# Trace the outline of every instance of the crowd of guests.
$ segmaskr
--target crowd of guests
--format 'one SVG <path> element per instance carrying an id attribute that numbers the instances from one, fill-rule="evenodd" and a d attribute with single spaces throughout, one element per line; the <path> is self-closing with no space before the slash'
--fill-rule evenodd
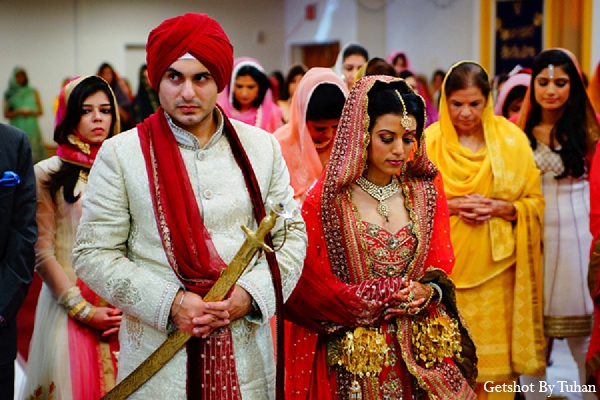
<path id="1" fill-rule="evenodd" d="M 33 158 L 21 162 L 35 167 L 37 241 L 22 233 L 23 246 L 0 243 L 0 249 L 35 254 L 35 269 L 44 282 L 39 296 L 24 385 L 19 398 L 98 399 L 112 389 L 177 328 L 193 336 L 184 350 L 136 394 L 143 397 L 160 390 L 178 397 L 197 395 L 209 399 L 215 388 L 233 395 L 221 398 L 271 398 L 276 391 L 294 399 L 513 399 L 514 392 L 489 392 L 488 386 L 544 382 L 554 340 L 565 338 L 578 369 L 579 385 L 595 384 L 600 374 L 600 331 L 598 327 L 600 291 L 600 161 L 593 159 L 600 134 L 600 64 L 586 87 L 577 59 L 566 49 L 547 49 L 538 54 L 530 68 L 517 67 L 508 75 L 492 79 L 481 65 L 467 60 L 434 72 L 431 81 L 414 71 L 405 52 L 370 58 L 365 47 L 353 42 L 342 48 L 335 65 L 309 68 L 296 63 L 284 74 L 267 74 L 259 61 L 248 57 L 233 59 L 231 45 L 217 22 L 202 14 L 189 14 L 166 21 L 149 34 L 147 65 L 141 66 L 136 96 L 108 62 L 99 66 L 96 75 L 70 78 L 59 92 L 54 129 L 57 154 L 47 159 L 37 119 L 42 113 L 40 101 L 23 68 L 15 68 L 4 96 L 4 116 L 26 134 Z M 268 200 L 285 202 L 296 229 L 279 222 L 272 233 L 273 243 L 283 245 L 276 256 L 258 256 L 225 301 L 201 301 L 245 238 L 239 225 L 258 226 Z M 278 344 L 276 369 L 269 322 L 276 312 L 286 317 L 284 342 Z M 11 312 L 0 307 L 0 325 L 15 326 L 15 313 L 27 290 L 22 288 Z M 202 33 L 187 34 L 186 23 L 207 27 Z M 0 190 L 14 187 L 4 175 Z M 545 393 L 527 393 L 527 399 L 545 398 Z M 225 361 L 219 366 L 205 364 L 216 357 Z M 176 37 L 182 48 L 169 46 Z M 25 287 L 31 274 L 19 280 Z"/>

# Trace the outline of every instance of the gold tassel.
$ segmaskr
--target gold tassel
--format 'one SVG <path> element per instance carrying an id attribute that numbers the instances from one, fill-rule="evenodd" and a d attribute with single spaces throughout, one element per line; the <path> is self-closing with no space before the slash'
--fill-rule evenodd
<path id="1" fill-rule="evenodd" d="M 349 390 L 349 400 L 362 400 L 362 392 L 361 387 L 357 380 L 356 381 L 356 377 L 354 374 L 352 383 Z"/>

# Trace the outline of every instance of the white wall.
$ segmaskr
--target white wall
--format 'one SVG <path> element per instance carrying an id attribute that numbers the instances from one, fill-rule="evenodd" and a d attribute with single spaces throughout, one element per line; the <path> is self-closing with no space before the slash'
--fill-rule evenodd
<path id="1" fill-rule="evenodd" d="M 31 85 L 39 90 L 45 115 L 39 121 L 46 142 L 52 142 L 53 117 L 52 104 L 62 81 L 67 76 L 93 74 L 102 62 L 108 61 L 124 76 L 129 78 L 135 91 L 137 87 L 137 71 L 145 56 L 142 50 L 126 52 L 127 45 L 145 45 L 149 31 L 165 19 L 188 12 L 205 12 L 220 22 L 234 45 L 235 56 L 252 56 L 260 61 L 267 71 L 285 68 L 284 41 L 283 0 L 194 0 L 130 0 L 126 1 L 114 0 L 97 1 L 93 0 L 0 0 L 0 86 L 0 92 L 4 93 L 12 68 L 18 64 L 27 70 Z M 258 44 L 257 38 L 259 30 L 263 33 L 264 41 Z"/>
<path id="2" fill-rule="evenodd" d="M 292 61 L 289 49 L 290 45 L 313 43 L 317 41 L 317 37 L 324 41 L 339 40 L 342 46 L 351 41 L 360 43 L 366 47 L 371 57 L 385 57 L 394 50 L 401 49 L 407 52 L 413 68 L 416 72 L 424 73 L 428 76 L 437 68 L 447 68 L 457 61 L 465 59 L 479 59 L 479 0 L 456 0 L 447 7 L 436 7 L 432 0 L 376 0 L 285 0 L 286 47 L 288 63 Z M 305 6 L 317 2 L 317 18 L 313 21 L 303 21 Z M 323 37 L 320 27 L 331 25 Z M 331 18 L 327 18 L 328 12 L 332 8 Z"/>
<path id="3" fill-rule="evenodd" d="M 291 62 L 291 45 L 338 40 L 342 46 L 351 41 L 359 42 L 366 46 L 372 56 L 384 57 L 393 50 L 400 49 L 406 51 L 415 70 L 428 76 L 437 68 L 446 69 L 456 61 L 464 59 L 479 60 L 479 0 L 436 1 L 451 4 L 447 7 L 436 7 L 433 0 L 138 0 L 50 0 L 0 0 L 0 93 L 5 90 L 10 73 L 16 64 L 27 68 L 31 84 L 39 90 L 45 112 L 40 122 L 46 142 L 52 142 L 52 104 L 63 79 L 68 76 L 94 73 L 101 62 L 109 60 L 122 75 L 130 79 L 135 90 L 137 86 L 137 70 L 144 57 L 144 52 L 134 47 L 144 45 L 149 31 L 164 19 L 187 12 L 205 12 L 220 21 L 234 45 L 236 56 L 252 56 L 260 60 L 267 71 L 278 69 L 285 71 Z M 593 0 L 591 70 L 600 60 L 600 0 Z M 303 20 L 307 4 L 317 4 L 317 15 L 314 21 Z M 263 34 L 265 41 L 258 44 L 259 31 Z"/>
<path id="4" fill-rule="evenodd" d="M 293 62 L 290 47 L 296 45 L 333 41 L 339 41 L 342 48 L 347 42 L 357 42 L 357 31 L 356 22 L 357 14 L 355 0 L 323 0 L 319 1 L 311 0 L 285 0 L 284 14 L 285 20 L 285 47 L 286 61 L 288 66 Z M 316 3 L 316 18 L 311 21 L 305 20 L 305 9 L 307 5 Z"/>
<path id="5" fill-rule="evenodd" d="M 397 50 L 402 50 L 407 53 L 413 70 L 430 77 L 434 70 L 439 68 L 446 70 L 457 61 L 469 59 L 479 61 L 479 0 L 457 0 L 449 3 L 447 7 L 435 6 L 432 0 L 395 0 L 389 4 L 386 15 L 387 53 Z"/>

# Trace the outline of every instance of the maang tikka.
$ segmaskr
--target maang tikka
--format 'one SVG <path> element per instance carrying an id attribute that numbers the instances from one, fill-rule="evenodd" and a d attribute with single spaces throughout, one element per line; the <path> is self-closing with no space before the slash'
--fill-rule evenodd
<path id="1" fill-rule="evenodd" d="M 554 66 L 553 64 L 549 64 L 548 67 L 548 74 L 550 79 L 553 79 L 554 77 Z"/>
<path id="2" fill-rule="evenodd" d="M 401 124 L 402 126 L 405 130 L 409 130 L 410 129 L 412 124 L 410 118 L 409 118 L 407 113 L 406 106 L 402 97 L 398 90 L 395 90 L 396 93 L 402 105 L 403 111 L 403 115 L 401 120 Z"/>

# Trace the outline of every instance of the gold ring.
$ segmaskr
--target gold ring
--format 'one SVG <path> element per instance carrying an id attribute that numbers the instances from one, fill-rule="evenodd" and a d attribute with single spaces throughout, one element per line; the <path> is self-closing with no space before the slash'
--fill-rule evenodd
<path id="1" fill-rule="evenodd" d="M 407 298 L 407 302 L 411 302 L 413 301 L 415 297 L 414 292 L 410 291 Z"/>
<path id="2" fill-rule="evenodd" d="M 403 310 L 406 310 L 408 308 L 408 304 L 403 302 L 401 303 L 400 303 L 398 307 Z"/>

